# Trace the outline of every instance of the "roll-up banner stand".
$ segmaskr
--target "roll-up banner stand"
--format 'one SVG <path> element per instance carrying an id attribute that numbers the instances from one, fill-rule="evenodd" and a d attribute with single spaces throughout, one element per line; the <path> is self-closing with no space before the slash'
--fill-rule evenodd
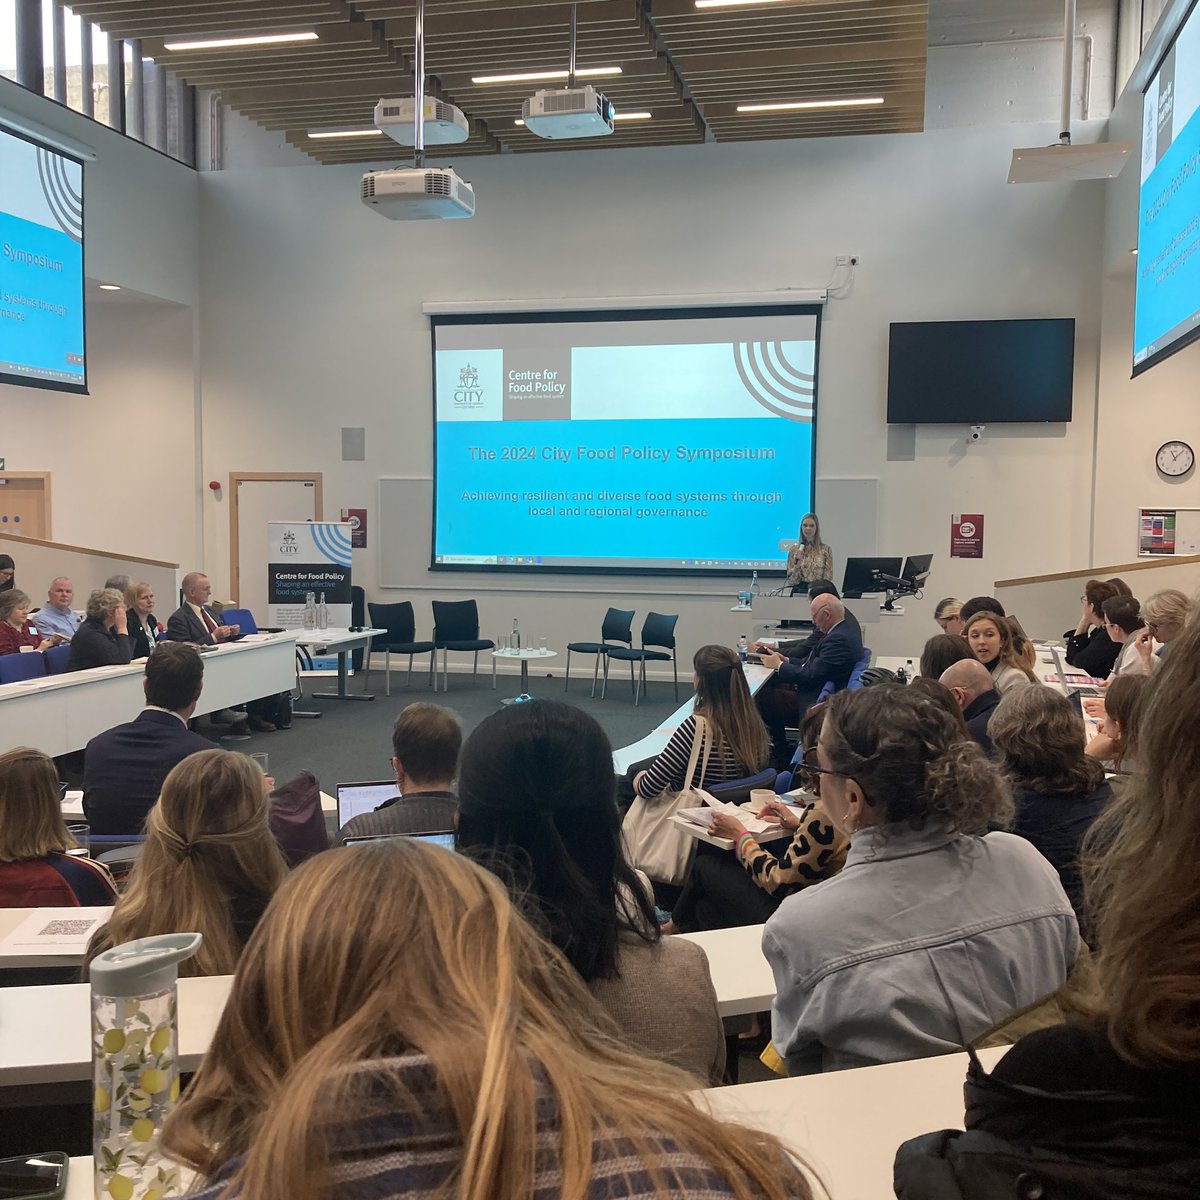
<path id="1" fill-rule="evenodd" d="M 339 522 L 268 522 L 268 621 L 270 625 L 291 629 L 303 628 L 306 594 L 311 591 L 319 598 L 324 593 L 330 628 L 347 629 L 351 620 L 351 524 Z"/>

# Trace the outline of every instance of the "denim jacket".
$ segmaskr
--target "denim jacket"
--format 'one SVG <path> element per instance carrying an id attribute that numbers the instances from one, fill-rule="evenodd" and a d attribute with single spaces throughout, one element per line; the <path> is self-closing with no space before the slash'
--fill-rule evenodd
<path id="1" fill-rule="evenodd" d="M 763 950 L 773 969 L 777 992 L 772 1014 L 772 1041 L 793 1075 L 918 1058 L 955 1051 L 1007 1017 L 1058 989 L 1064 983 L 1081 945 L 1075 915 L 1053 867 L 1025 839 L 999 832 L 972 838 L 933 824 L 920 831 L 898 826 L 874 827 L 855 833 L 842 873 L 784 900 L 764 929 Z"/>

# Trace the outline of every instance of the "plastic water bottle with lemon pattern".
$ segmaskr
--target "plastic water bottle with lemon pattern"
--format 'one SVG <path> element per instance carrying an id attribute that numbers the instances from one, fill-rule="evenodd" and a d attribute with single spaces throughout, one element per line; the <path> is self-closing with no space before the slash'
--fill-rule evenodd
<path id="1" fill-rule="evenodd" d="M 90 965 L 94 1083 L 93 1146 L 96 1200 L 163 1200 L 186 1190 L 180 1167 L 164 1159 L 157 1144 L 163 1123 L 179 1097 L 177 994 L 177 964 L 194 954 L 203 940 L 198 932 L 145 938 L 113 948 L 96 957 Z"/>

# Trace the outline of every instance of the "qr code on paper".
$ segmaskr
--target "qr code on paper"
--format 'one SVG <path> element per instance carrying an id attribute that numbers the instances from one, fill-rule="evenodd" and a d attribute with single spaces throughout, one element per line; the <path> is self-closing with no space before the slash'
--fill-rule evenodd
<path id="1" fill-rule="evenodd" d="M 57 919 L 51 921 L 41 929 L 39 936 L 76 936 L 88 933 L 95 923 L 92 919 Z"/>

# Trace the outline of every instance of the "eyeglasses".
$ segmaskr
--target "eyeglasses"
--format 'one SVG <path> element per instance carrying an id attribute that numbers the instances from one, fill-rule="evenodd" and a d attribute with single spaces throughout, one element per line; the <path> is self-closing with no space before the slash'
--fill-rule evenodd
<path id="1" fill-rule="evenodd" d="M 816 760 L 818 747 L 815 745 L 803 749 L 801 762 L 805 770 L 824 775 L 831 775 L 850 779 L 855 778 L 850 774 L 823 767 L 817 764 Z"/>

